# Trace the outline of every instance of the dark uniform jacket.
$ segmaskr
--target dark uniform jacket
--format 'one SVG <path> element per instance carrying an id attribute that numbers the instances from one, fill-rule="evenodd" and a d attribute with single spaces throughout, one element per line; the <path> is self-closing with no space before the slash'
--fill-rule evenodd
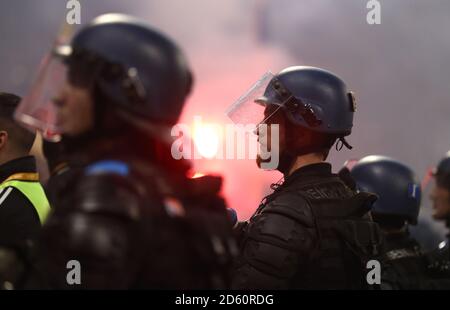
<path id="1" fill-rule="evenodd" d="M 223 200 L 218 195 L 221 184 L 221 178 L 209 177 L 188 180 L 181 172 L 139 160 L 114 158 L 98 160 L 80 168 L 71 168 L 60 181 L 55 192 L 50 195 L 54 201 L 53 214 L 49 217 L 42 235 L 36 267 L 44 277 L 32 281 L 51 288 L 122 289 L 150 288 L 157 289 L 193 289 L 226 288 L 230 286 L 230 272 L 233 254 L 237 252 Z M 81 272 L 79 285 L 67 281 L 66 276 L 69 271 L 66 265 L 71 259 L 79 262 Z"/>
<path id="2" fill-rule="evenodd" d="M 384 289 L 397 289 L 408 290 L 427 289 L 429 284 L 430 279 L 427 273 L 427 263 L 425 255 L 422 253 L 421 248 L 418 242 L 409 236 L 407 232 L 401 232 L 399 233 L 391 233 L 385 235 L 385 252 L 383 256 L 383 268 L 381 288 Z"/>
<path id="3" fill-rule="evenodd" d="M 14 246 L 23 244 L 27 240 L 35 239 L 38 235 L 41 225 L 38 214 L 30 200 L 19 190 L 13 187 L 7 187 L 0 191 L 0 245 Z M 35 159 L 32 155 L 10 161 L 0 166 L 0 184 L 13 175 L 25 173 L 37 173 Z"/>
<path id="4" fill-rule="evenodd" d="M 367 193 L 357 193 L 348 188 L 338 176 L 331 173 L 331 166 L 325 162 L 302 167 L 286 178 L 285 182 L 266 198 L 249 221 L 238 225 L 238 235 L 241 254 L 236 263 L 234 271 L 233 287 L 237 289 L 359 289 L 368 287 L 366 263 L 377 256 L 381 240 L 381 235 L 377 224 L 372 221 L 368 213 L 375 196 Z"/>
<path id="5" fill-rule="evenodd" d="M 432 289 L 439 289 L 450 290 L 450 244 L 449 246 L 450 235 L 447 235 L 447 240 L 441 242 L 438 248 L 426 254 L 428 266 L 427 264 L 427 268 L 428 273 L 432 278 Z M 450 228 L 450 218 L 447 221 L 447 227 Z"/>

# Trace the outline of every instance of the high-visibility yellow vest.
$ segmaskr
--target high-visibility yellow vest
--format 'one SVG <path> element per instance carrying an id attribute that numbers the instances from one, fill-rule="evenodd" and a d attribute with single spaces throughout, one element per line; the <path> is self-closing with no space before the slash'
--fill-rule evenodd
<path id="1" fill-rule="evenodd" d="M 0 184 L 0 191 L 8 187 L 12 187 L 18 189 L 21 193 L 25 195 L 29 201 L 30 201 L 37 212 L 41 225 L 45 222 L 50 211 L 50 206 L 42 186 L 39 182 L 39 177 L 38 173 L 18 173 L 12 175 Z"/>

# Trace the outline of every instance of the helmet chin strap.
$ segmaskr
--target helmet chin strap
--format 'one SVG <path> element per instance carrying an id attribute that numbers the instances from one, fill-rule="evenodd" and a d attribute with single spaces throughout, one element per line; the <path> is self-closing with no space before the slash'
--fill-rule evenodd
<path id="1" fill-rule="evenodd" d="M 296 149 L 290 149 L 288 146 L 288 149 L 281 152 L 280 156 L 279 163 L 277 170 L 284 174 L 285 176 L 289 173 L 297 158 L 299 156 L 312 153 L 323 152 L 325 146 L 319 146 L 306 146 L 300 147 Z M 348 149 L 352 149 L 352 147 L 345 139 L 345 137 L 339 137 L 336 146 L 336 150 L 339 151 L 343 148 L 343 146 L 347 147 Z M 329 146 L 332 147 L 332 145 Z"/>
<path id="2" fill-rule="evenodd" d="M 335 147 L 336 147 L 336 150 L 339 151 L 345 146 L 347 149 L 351 150 L 353 147 L 346 141 L 345 137 L 339 137 Z"/>

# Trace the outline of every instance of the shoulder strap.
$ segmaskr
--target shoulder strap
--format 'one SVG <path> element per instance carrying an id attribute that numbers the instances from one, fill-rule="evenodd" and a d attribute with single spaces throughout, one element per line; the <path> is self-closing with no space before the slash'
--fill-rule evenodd
<path id="1" fill-rule="evenodd" d="M 103 160 L 94 163 L 88 166 L 85 170 L 86 174 L 90 175 L 106 173 L 111 173 L 118 174 L 124 176 L 128 175 L 130 171 L 130 169 L 128 165 L 124 162 L 116 160 Z"/>

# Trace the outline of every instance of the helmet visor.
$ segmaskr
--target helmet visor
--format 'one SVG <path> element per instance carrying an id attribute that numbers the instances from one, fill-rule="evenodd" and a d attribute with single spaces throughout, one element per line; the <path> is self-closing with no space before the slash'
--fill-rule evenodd
<path id="1" fill-rule="evenodd" d="M 66 83 L 67 69 L 66 65 L 62 62 L 62 58 L 58 57 L 54 53 L 50 53 L 44 58 L 36 78 L 29 92 L 20 103 L 15 113 L 15 118 L 27 127 L 39 130 L 45 139 L 50 140 L 57 140 L 61 132 L 58 124 L 56 110 L 55 99 Z"/>
<path id="2" fill-rule="evenodd" d="M 72 36 L 75 27 L 64 22 L 55 39 L 52 50 L 43 58 L 37 74 L 31 88 L 20 103 L 15 112 L 15 119 L 26 127 L 32 130 L 39 130 L 45 140 L 54 141 L 59 140 L 61 132 L 56 117 L 56 107 L 53 101 L 64 85 L 66 85 L 67 72 L 67 68 L 63 61 L 71 54 L 72 50 L 67 44 Z"/>
<path id="3" fill-rule="evenodd" d="M 235 102 L 227 109 L 226 114 L 235 124 L 245 126 L 247 131 L 254 132 L 258 129 L 259 125 L 267 122 L 269 118 L 275 114 L 289 99 L 279 102 L 270 99 L 267 95 L 276 91 L 271 81 L 276 77 L 271 72 L 267 72 L 255 83 Z"/>

